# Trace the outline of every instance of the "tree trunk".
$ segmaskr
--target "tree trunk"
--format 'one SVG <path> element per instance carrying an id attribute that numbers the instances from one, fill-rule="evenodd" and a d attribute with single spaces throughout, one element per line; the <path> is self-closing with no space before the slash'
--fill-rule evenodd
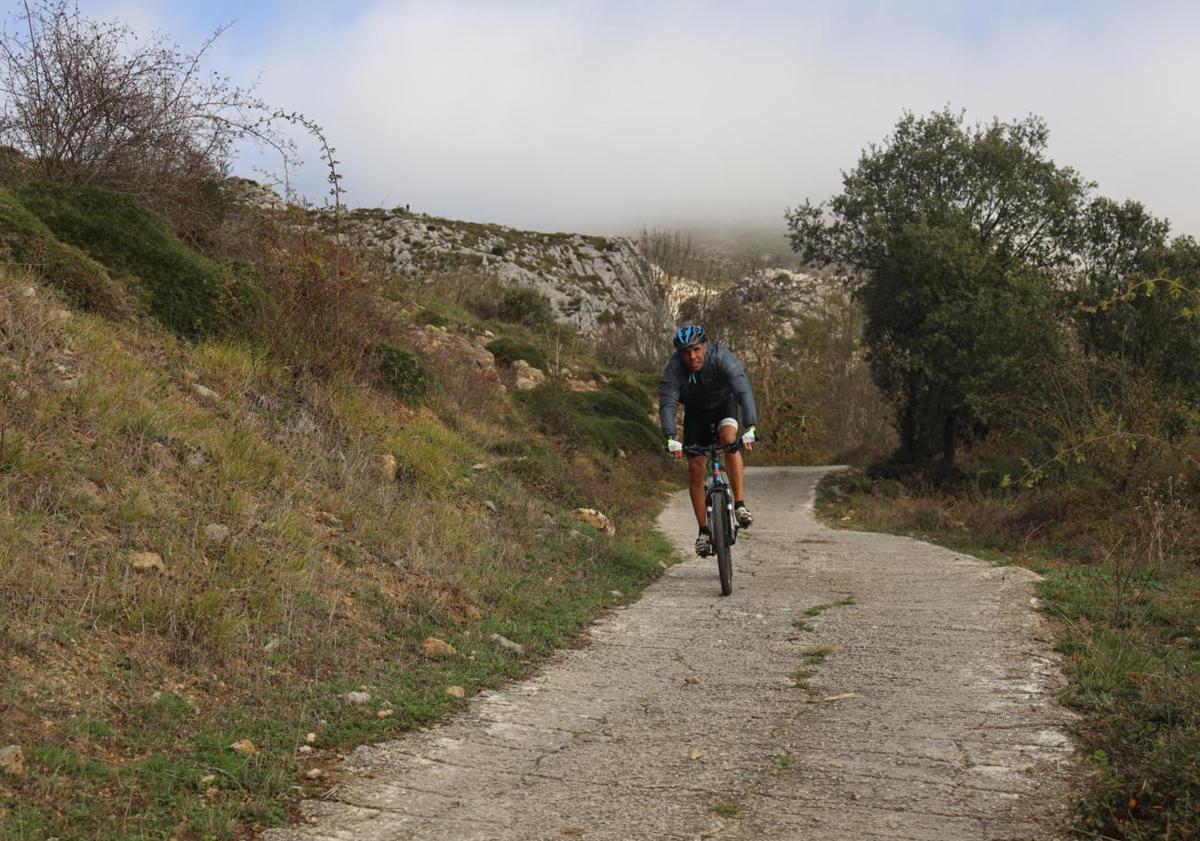
<path id="1" fill-rule="evenodd" d="M 943 468 L 947 475 L 953 471 L 955 465 L 957 434 L 957 419 L 955 413 L 951 413 L 944 417 L 943 426 L 943 439 L 942 443 L 943 459 Z"/>

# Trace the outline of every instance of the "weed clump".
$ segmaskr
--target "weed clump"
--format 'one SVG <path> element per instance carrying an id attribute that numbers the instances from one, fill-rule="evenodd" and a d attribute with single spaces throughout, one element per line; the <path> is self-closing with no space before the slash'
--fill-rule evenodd
<path id="1" fill-rule="evenodd" d="M 411 351 L 384 343 L 377 347 L 379 377 L 401 401 L 410 402 L 419 400 L 429 394 L 434 378 L 421 358 Z"/>

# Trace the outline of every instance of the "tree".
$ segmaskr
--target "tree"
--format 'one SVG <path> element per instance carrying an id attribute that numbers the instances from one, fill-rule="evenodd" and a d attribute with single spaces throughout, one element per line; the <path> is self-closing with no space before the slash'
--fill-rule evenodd
<path id="1" fill-rule="evenodd" d="M 29 160 L 35 177 L 56 182 L 105 186 L 132 197 L 167 215 L 173 222 L 226 172 L 235 143 L 244 138 L 267 144 L 283 153 L 285 169 L 292 162 L 291 143 L 273 129 L 276 121 L 298 122 L 295 116 L 271 110 L 251 89 L 238 86 L 220 74 L 205 72 L 202 65 L 206 53 L 225 30 L 221 27 L 194 52 L 185 51 L 160 36 L 142 39 L 126 24 L 101 22 L 84 17 L 70 0 L 25 0 L 0 33 L 0 142 L 16 149 Z"/>
<path id="2" fill-rule="evenodd" d="M 1059 167 L 1046 157 L 1047 127 L 1038 117 L 968 126 L 963 115 L 944 110 L 921 117 L 906 112 L 884 143 L 867 147 L 853 170 L 843 176 L 843 191 L 822 204 L 804 203 L 786 214 L 792 245 L 805 261 L 854 267 L 866 276 L 858 293 L 866 311 L 865 339 L 874 378 L 893 406 L 904 457 L 927 458 L 940 452 L 944 468 L 954 468 L 957 443 L 1003 419 L 1004 395 L 1036 387 L 1039 373 L 1061 344 L 1061 330 L 1055 317 L 1053 273 L 1075 260 L 1081 206 L 1091 185 L 1069 168 Z"/>

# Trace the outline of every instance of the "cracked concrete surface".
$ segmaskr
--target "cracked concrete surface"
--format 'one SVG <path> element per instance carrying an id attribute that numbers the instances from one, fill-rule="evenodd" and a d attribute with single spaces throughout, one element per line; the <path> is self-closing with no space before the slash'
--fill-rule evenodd
<path id="1" fill-rule="evenodd" d="M 589 648 L 560 653 L 534 678 L 473 700 L 469 711 L 442 725 L 387 743 L 357 749 L 347 761 L 345 779 L 322 800 L 304 803 L 305 825 L 264 833 L 266 841 L 332 841 L 336 839 L 735 839 L 1021 841 L 1064 838 L 1073 750 L 1063 730 L 1067 714 L 1050 698 L 1060 675 L 1031 592 L 1032 572 L 996 566 L 908 538 L 825 529 L 814 521 L 810 505 L 822 468 L 756 468 L 747 481 L 757 521 L 735 548 L 734 594 L 720 598 L 714 560 L 693 558 L 669 571 L 636 602 L 593 625 Z M 683 553 L 689 552 L 696 528 L 685 496 L 678 494 L 659 523 Z M 801 689 L 794 678 L 806 648 L 818 645 L 834 648 Z M 805 609 L 850 596 L 855 601 L 806 618 Z M 812 624 L 811 632 L 792 627 L 799 618 Z"/>

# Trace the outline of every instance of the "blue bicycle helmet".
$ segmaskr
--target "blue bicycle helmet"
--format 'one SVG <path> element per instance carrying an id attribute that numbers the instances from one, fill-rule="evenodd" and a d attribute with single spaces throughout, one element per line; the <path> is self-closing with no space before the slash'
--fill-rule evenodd
<path id="1" fill-rule="evenodd" d="M 700 344 L 706 341 L 706 336 L 704 328 L 701 325 L 689 324 L 681 327 L 676 331 L 673 338 L 673 342 L 676 349 L 681 349 Z"/>

